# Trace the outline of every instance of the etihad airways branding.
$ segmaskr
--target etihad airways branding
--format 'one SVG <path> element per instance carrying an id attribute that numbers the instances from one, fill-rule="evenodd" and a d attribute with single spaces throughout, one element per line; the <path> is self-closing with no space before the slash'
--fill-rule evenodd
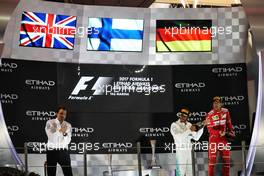
<path id="1" fill-rule="evenodd" d="M 207 116 L 207 112 L 201 111 L 199 112 L 192 112 L 191 111 L 190 116 L 188 120 L 191 122 L 195 121 L 198 122 L 196 121 L 201 121 Z"/>
<path id="2" fill-rule="evenodd" d="M 1 103 L 6 104 L 13 104 L 17 99 L 18 101 L 19 97 L 17 94 L 7 93 L 0 93 L 0 97 Z"/>
<path id="3" fill-rule="evenodd" d="M 236 66 L 238 67 L 221 67 L 217 68 L 217 67 L 212 69 L 212 72 L 216 74 L 217 74 L 218 77 L 231 77 L 238 76 L 238 72 L 239 73 L 243 71 L 243 68 L 241 67 Z"/>
<path id="4" fill-rule="evenodd" d="M 244 131 L 248 129 L 247 125 L 245 124 L 234 124 L 233 127 L 236 135 L 241 134 L 243 134 Z"/>
<path id="5" fill-rule="evenodd" d="M 56 112 L 52 111 L 40 110 L 26 110 L 25 115 L 26 113 L 26 116 L 31 118 L 31 120 L 38 121 L 46 121 L 56 116 Z"/>
<path id="6" fill-rule="evenodd" d="M 133 148 L 133 144 L 128 142 L 124 143 L 120 142 L 109 142 L 105 143 L 102 143 L 102 148 L 107 150 L 108 152 L 119 153 L 124 153 L 128 152 L 128 150 Z"/>
<path id="7" fill-rule="evenodd" d="M 18 127 L 20 126 L 14 125 L 10 125 L 8 126 L 7 127 L 7 128 L 9 135 L 13 136 L 16 132 L 17 134 L 20 128 Z"/>
<path id="8" fill-rule="evenodd" d="M 166 87 L 163 83 L 163 85 L 152 84 L 153 78 L 143 77 L 145 78 L 131 77 L 119 77 L 115 82 L 113 77 L 102 77 L 96 78 L 93 76 L 82 76 L 79 80 L 78 82 L 71 93 L 68 98 L 70 100 L 90 100 L 96 96 L 104 95 L 109 96 L 128 96 L 133 93 L 138 94 L 148 95 L 158 93 L 163 93 L 166 91 L 165 87 Z M 92 80 L 94 83 L 94 80 L 96 80 L 94 84 L 89 84 Z M 91 92 L 92 90 L 92 93 L 88 93 Z"/>
<path id="9" fill-rule="evenodd" d="M 200 92 L 202 88 L 205 88 L 206 86 L 207 85 L 203 82 L 185 82 L 181 83 L 175 83 L 175 88 L 181 91 L 182 92 L 187 92 L 185 93 L 194 92 Z"/>
<path id="10" fill-rule="evenodd" d="M 49 80 L 39 80 L 27 79 L 25 82 L 26 85 L 30 87 L 30 89 L 37 90 L 49 90 L 53 87 L 55 86 L 55 81 Z"/>
<path id="11" fill-rule="evenodd" d="M 94 128 L 86 127 L 72 127 L 72 137 L 89 137 L 91 133 L 92 134 L 94 132 Z"/>
<path id="12" fill-rule="evenodd" d="M 11 73 L 12 72 L 16 69 L 18 68 L 18 64 L 11 62 L 7 63 L 4 63 L 0 64 L 0 68 L 1 72 L 7 72 Z"/>
<path id="13" fill-rule="evenodd" d="M 148 127 L 144 128 L 145 127 L 139 129 L 140 134 L 141 133 L 144 134 L 145 137 L 164 137 L 165 135 L 165 134 L 170 132 L 170 128 L 166 127 L 160 127 L 154 128 Z"/>
<path id="14" fill-rule="evenodd" d="M 222 103 L 225 105 L 238 105 L 242 103 L 245 99 L 246 98 L 242 95 L 238 95 L 236 96 L 221 96 Z"/>

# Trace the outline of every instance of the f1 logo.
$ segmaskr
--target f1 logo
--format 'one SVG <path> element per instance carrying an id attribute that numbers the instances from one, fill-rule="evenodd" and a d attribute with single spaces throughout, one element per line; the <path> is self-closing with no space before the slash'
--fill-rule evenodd
<path id="1" fill-rule="evenodd" d="M 81 78 L 74 89 L 71 94 L 74 95 L 78 95 L 81 90 L 86 90 L 86 89 L 88 85 L 89 84 L 85 84 L 85 83 L 90 81 L 95 77 L 86 76 L 85 76 L 81 77 Z"/>

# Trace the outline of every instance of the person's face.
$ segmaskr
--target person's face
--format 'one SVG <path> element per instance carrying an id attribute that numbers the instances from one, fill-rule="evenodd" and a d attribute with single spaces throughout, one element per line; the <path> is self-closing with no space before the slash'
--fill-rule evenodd
<path id="1" fill-rule="evenodd" d="M 213 108 L 216 110 L 220 110 L 222 106 L 221 102 L 217 101 L 214 101 L 213 104 Z"/>
<path id="2" fill-rule="evenodd" d="M 66 119 L 67 111 L 62 109 L 61 109 L 57 112 L 57 116 L 58 120 L 62 122 L 63 121 Z"/>
<path id="3" fill-rule="evenodd" d="M 180 117 L 180 121 L 184 123 L 187 122 L 188 116 L 182 115 Z"/>

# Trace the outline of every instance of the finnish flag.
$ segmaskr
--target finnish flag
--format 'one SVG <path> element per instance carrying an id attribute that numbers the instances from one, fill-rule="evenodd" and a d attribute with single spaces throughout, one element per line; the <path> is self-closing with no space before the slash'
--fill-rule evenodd
<path id="1" fill-rule="evenodd" d="M 87 46 L 87 50 L 108 51 L 142 51 L 143 35 L 143 20 L 137 19 L 123 19 L 101 18 L 89 18 Z"/>

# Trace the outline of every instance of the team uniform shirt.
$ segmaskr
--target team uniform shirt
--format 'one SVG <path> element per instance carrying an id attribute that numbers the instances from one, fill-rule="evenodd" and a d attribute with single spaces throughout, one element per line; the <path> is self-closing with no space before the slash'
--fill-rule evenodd
<path id="1" fill-rule="evenodd" d="M 70 144 L 72 133 L 72 129 L 71 124 L 65 121 L 64 120 L 62 124 L 61 125 L 58 119 L 57 118 L 55 119 L 51 119 L 47 121 L 45 129 L 48 139 L 47 145 L 48 149 L 67 149 L 68 147 L 69 142 Z M 63 127 L 61 126 L 65 126 L 67 127 L 66 132 L 67 135 L 63 135 L 62 132 L 58 131 Z M 53 123 L 54 124 L 56 124 L 54 129 Z"/>
<path id="2" fill-rule="evenodd" d="M 214 109 L 209 112 L 206 118 L 207 123 L 207 127 L 209 134 L 209 145 L 208 156 L 209 160 L 208 169 L 208 176 L 214 176 L 214 166 L 216 162 L 217 151 L 220 155 L 222 157 L 223 161 L 222 175 L 225 176 L 229 176 L 230 174 L 230 147 L 227 140 L 225 135 L 221 137 L 220 133 L 224 132 L 229 133 L 229 134 L 234 136 L 233 125 L 232 127 L 231 119 L 229 111 L 225 108 L 221 108 L 220 112 L 215 110 Z M 220 150 L 220 149 L 219 145 L 223 146 L 224 144 L 225 148 Z"/>
<path id="3" fill-rule="evenodd" d="M 192 157 L 191 153 L 192 147 L 191 139 L 195 140 L 199 140 L 203 133 L 203 128 L 202 128 L 196 132 L 195 131 L 191 131 L 190 129 L 192 125 L 191 123 L 187 122 L 186 123 L 180 122 L 180 118 L 178 121 L 172 123 L 171 126 L 170 131 L 174 139 L 174 141 L 176 145 L 176 176 L 191 176 L 193 175 L 192 170 Z"/>
<path id="4" fill-rule="evenodd" d="M 198 131 L 199 132 L 191 131 L 190 129 L 192 125 L 190 122 L 188 122 L 184 123 L 180 122 L 180 119 L 175 122 L 171 124 L 171 130 L 170 130 L 175 142 L 175 144 L 181 144 L 182 146 L 186 144 L 191 144 L 191 139 L 198 140 L 200 140 L 199 139 L 203 133 L 203 128 Z"/>
<path id="5" fill-rule="evenodd" d="M 231 121 L 230 113 L 229 113 L 228 109 L 222 107 L 220 111 L 212 110 L 208 113 L 207 118 L 207 128 L 210 135 L 210 137 L 220 137 L 220 132 L 233 132 L 233 127 Z"/>

